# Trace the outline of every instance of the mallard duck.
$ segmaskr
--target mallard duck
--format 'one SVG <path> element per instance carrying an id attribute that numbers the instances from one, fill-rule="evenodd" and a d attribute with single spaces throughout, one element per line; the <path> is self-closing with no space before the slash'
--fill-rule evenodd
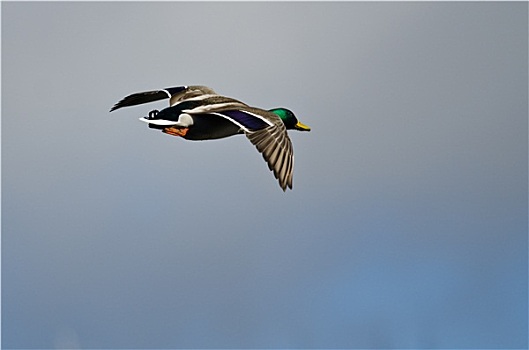
<path id="1" fill-rule="evenodd" d="M 140 117 L 141 121 L 148 123 L 150 128 L 158 129 L 167 134 L 181 137 L 188 140 L 206 140 L 223 138 L 239 134 L 244 134 L 263 156 L 284 192 L 288 186 L 292 190 L 293 166 L 293 148 L 286 129 L 293 129 L 303 131 L 310 131 L 309 127 L 298 121 L 293 112 L 285 108 L 277 108 L 266 110 L 250 106 L 236 99 L 219 95 L 209 87 L 196 85 L 197 86 L 182 86 L 136 93 L 127 96 L 118 102 L 111 108 L 110 112 L 122 108 L 169 98 L 169 107 L 161 110 L 153 110 L 145 117 Z"/>

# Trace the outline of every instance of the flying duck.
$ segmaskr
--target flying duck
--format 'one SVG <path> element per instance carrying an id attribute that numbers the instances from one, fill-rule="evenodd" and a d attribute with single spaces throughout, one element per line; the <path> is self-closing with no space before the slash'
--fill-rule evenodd
<path id="1" fill-rule="evenodd" d="M 148 123 L 150 128 L 158 129 L 167 134 L 181 137 L 188 140 L 201 140 L 218 139 L 240 134 L 244 134 L 263 156 L 284 192 L 288 186 L 292 190 L 293 174 L 293 148 L 286 129 L 293 129 L 303 131 L 310 131 L 309 127 L 298 121 L 293 112 L 285 108 L 277 108 L 266 110 L 250 106 L 238 100 L 220 95 L 210 88 L 205 86 L 196 85 L 173 87 L 157 90 L 135 93 L 125 97 L 114 105 L 110 110 L 111 112 L 120 108 L 132 106 L 169 98 L 169 107 L 161 110 L 151 110 L 146 117 L 140 117 L 141 121 Z"/>

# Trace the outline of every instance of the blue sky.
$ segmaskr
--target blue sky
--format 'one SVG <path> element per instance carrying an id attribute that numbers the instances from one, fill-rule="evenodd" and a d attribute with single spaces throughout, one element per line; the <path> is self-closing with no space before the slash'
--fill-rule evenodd
<path id="1" fill-rule="evenodd" d="M 62 2 L 58 3 L 2 2 L 2 348 L 522 348 L 527 348 L 527 78 L 527 3 L 387 3 L 312 3 Z M 205 142 L 185 141 L 148 128 L 137 119 L 154 108 L 163 108 L 167 101 L 107 112 L 116 101 L 133 92 L 190 84 L 206 84 L 220 93 L 261 108 L 288 107 L 313 130 L 309 133 L 290 132 L 295 152 L 294 190 L 283 193 L 259 154 L 244 136 Z"/>

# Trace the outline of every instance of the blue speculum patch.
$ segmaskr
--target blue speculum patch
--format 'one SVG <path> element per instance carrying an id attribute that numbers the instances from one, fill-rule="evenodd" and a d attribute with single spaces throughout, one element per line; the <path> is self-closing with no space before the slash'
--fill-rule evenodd
<path id="1" fill-rule="evenodd" d="M 219 113 L 231 118 L 239 123 L 249 130 L 260 130 L 271 125 L 260 118 L 246 112 L 238 110 L 230 110 L 228 111 L 224 111 Z"/>

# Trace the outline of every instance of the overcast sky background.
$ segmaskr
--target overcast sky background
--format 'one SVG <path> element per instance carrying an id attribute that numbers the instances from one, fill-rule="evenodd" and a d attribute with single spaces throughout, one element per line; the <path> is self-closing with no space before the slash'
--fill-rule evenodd
<path id="1" fill-rule="evenodd" d="M 50 3 L 2 2 L 2 348 L 527 348 L 527 134 L 528 130 L 527 3 L 171 3 Z M 291 132 L 295 157 L 294 190 L 284 194 L 257 151 L 244 136 L 208 142 L 190 142 L 149 129 L 137 119 L 152 109 L 165 107 L 167 101 L 107 112 L 116 101 L 133 92 L 190 84 L 205 84 L 224 94 L 261 108 L 289 107 L 313 132 Z"/>

